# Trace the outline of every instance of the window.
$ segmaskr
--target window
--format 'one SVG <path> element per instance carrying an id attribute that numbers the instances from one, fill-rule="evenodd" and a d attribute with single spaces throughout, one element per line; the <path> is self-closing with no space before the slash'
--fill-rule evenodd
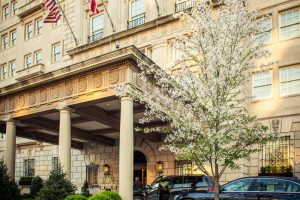
<path id="1" fill-rule="evenodd" d="M 35 173 L 35 160 L 33 159 L 25 159 L 24 162 L 24 177 L 34 177 Z"/>
<path id="2" fill-rule="evenodd" d="M 26 33 L 25 37 L 27 40 L 32 38 L 33 36 L 33 27 L 32 23 L 28 23 L 27 25 L 26 23 L 26 31 L 25 35 Z"/>
<path id="3" fill-rule="evenodd" d="M 268 144 L 263 145 L 262 158 L 262 166 L 268 167 L 266 166 L 272 167 L 285 166 L 289 166 L 290 164 L 290 136 L 285 136 L 279 138 L 275 141 L 267 143 Z"/>
<path id="4" fill-rule="evenodd" d="M 42 60 L 42 52 L 40 49 L 38 52 L 37 50 L 34 54 L 35 64 L 40 64 Z"/>
<path id="5" fill-rule="evenodd" d="M 257 37 L 255 38 L 258 44 L 263 44 L 268 43 L 272 41 L 272 18 L 268 18 L 266 19 L 260 22 L 262 23 L 260 24 L 263 29 L 263 32 L 262 32 L 255 36 Z"/>
<path id="6" fill-rule="evenodd" d="M 7 34 L 5 35 L 3 35 L 1 39 L 2 41 L 2 50 L 4 50 L 8 48 L 8 38 Z"/>
<path id="7" fill-rule="evenodd" d="M 90 186 L 99 184 L 98 183 L 98 165 L 92 164 L 91 165 L 87 165 L 86 168 L 87 173 L 87 177 L 88 185 Z"/>
<path id="8" fill-rule="evenodd" d="M 268 98 L 272 97 L 272 72 L 270 71 L 266 72 L 263 72 L 256 74 L 253 75 L 252 82 L 252 94 L 254 99 L 259 99 Z"/>
<path id="9" fill-rule="evenodd" d="M 132 21 L 129 21 L 128 28 L 131 28 L 142 24 L 146 22 L 145 21 L 146 4 L 145 0 L 133 0 L 131 1 L 130 14 L 130 20 Z"/>
<path id="10" fill-rule="evenodd" d="M 1 79 L 3 80 L 8 78 L 8 69 L 7 64 L 3 64 L 1 67 Z"/>
<path id="11" fill-rule="evenodd" d="M 251 191 L 258 191 L 277 192 L 299 192 L 300 187 L 298 186 L 300 185 L 287 180 L 278 179 L 270 178 L 263 178 L 261 179 L 257 179 L 251 187 Z"/>
<path id="12" fill-rule="evenodd" d="M 10 64 L 10 76 L 13 77 L 16 75 L 16 62 L 15 61 L 11 61 Z"/>
<path id="13" fill-rule="evenodd" d="M 59 168 L 59 161 L 58 157 L 52 157 L 52 170 L 58 170 Z"/>
<path id="14" fill-rule="evenodd" d="M 41 18 L 39 20 L 38 18 L 35 22 L 36 34 L 38 35 L 42 32 L 43 26 L 43 21 Z"/>
<path id="15" fill-rule="evenodd" d="M 11 4 L 11 11 L 12 15 L 15 15 L 16 14 L 17 6 L 17 1 L 13 1 Z"/>
<path id="16" fill-rule="evenodd" d="M 32 60 L 32 56 L 33 55 L 29 54 L 25 56 L 24 61 L 25 68 L 28 68 L 32 66 L 33 64 Z"/>
<path id="17" fill-rule="evenodd" d="M 175 163 L 175 174 L 178 175 L 184 175 L 184 176 L 188 175 L 192 175 L 192 162 L 187 160 L 176 160 Z"/>
<path id="18" fill-rule="evenodd" d="M 58 44 L 54 44 L 52 48 L 53 56 L 53 62 L 57 62 L 60 61 L 61 57 L 61 47 L 60 43 L 56 43 Z"/>
<path id="19" fill-rule="evenodd" d="M 299 10 L 294 10 L 280 15 L 280 38 L 282 39 L 286 39 L 292 37 L 298 36 L 300 32 L 299 30 L 300 26 Z"/>
<path id="20" fill-rule="evenodd" d="M 11 46 L 15 46 L 16 44 L 16 31 L 12 31 L 14 32 L 11 32 L 10 36 L 11 36 L 10 40 L 11 38 Z"/>
<path id="21" fill-rule="evenodd" d="M 3 21 L 8 19 L 9 15 L 9 5 L 8 4 L 4 6 L 3 6 L 2 10 L 3 16 L 2 17 Z"/>
<path id="22" fill-rule="evenodd" d="M 91 33 L 89 39 L 89 41 L 94 41 L 99 39 L 102 38 L 103 34 L 103 29 L 104 19 L 103 14 L 96 16 L 91 18 Z"/>
<path id="23" fill-rule="evenodd" d="M 293 94 L 300 93 L 300 66 L 295 66 L 293 67 L 289 67 L 281 68 L 280 71 L 280 95 L 288 95 Z"/>
<path id="24" fill-rule="evenodd" d="M 254 179 L 244 179 L 235 181 L 230 183 L 226 185 L 221 189 L 224 189 L 222 190 L 226 192 L 226 191 L 230 192 L 247 191 L 253 180 Z"/>
<path id="25" fill-rule="evenodd" d="M 181 58 L 183 56 L 183 52 L 177 47 L 177 41 L 176 43 L 175 39 L 171 39 L 167 41 L 167 60 L 170 64 L 170 62 L 174 62 Z"/>
<path id="26" fill-rule="evenodd" d="M 5 140 L 5 134 L 4 133 L 0 133 L 0 140 Z"/>

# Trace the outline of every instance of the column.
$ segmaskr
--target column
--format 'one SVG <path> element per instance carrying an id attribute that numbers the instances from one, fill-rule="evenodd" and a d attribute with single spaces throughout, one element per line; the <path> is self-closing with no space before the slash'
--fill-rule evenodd
<path id="1" fill-rule="evenodd" d="M 71 177 L 71 109 L 66 106 L 62 106 L 58 108 L 60 111 L 60 117 L 59 136 L 59 160 L 61 165 L 64 172 L 67 173 L 67 177 L 70 181 Z"/>
<path id="2" fill-rule="evenodd" d="M 123 200 L 133 200 L 133 161 L 134 163 L 133 156 L 134 147 L 133 122 L 133 102 L 131 98 L 127 97 L 121 97 L 121 107 L 120 136 L 119 159 L 119 192 Z"/>
<path id="3" fill-rule="evenodd" d="M 15 163 L 16 145 L 16 123 L 14 120 L 10 119 L 6 121 L 6 134 L 5 151 L 5 155 L 4 160 L 9 172 L 14 179 L 15 176 Z"/>

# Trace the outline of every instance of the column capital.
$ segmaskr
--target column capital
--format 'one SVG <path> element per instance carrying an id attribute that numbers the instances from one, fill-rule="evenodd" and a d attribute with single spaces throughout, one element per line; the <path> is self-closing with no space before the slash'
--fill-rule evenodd
<path id="1" fill-rule="evenodd" d="M 64 110 L 69 111 L 73 111 L 73 109 L 69 107 L 68 106 L 67 102 L 66 101 L 60 102 L 59 102 L 57 107 L 55 108 L 60 111 Z"/>
<path id="2" fill-rule="evenodd" d="M 0 121 L 9 122 L 16 122 L 16 120 L 11 117 L 13 116 L 9 115 L 6 115 L 5 117 L 0 120 Z"/>
<path id="3" fill-rule="evenodd" d="M 132 100 L 134 99 L 129 96 L 122 96 L 120 97 L 121 101 L 134 101 Z"/>

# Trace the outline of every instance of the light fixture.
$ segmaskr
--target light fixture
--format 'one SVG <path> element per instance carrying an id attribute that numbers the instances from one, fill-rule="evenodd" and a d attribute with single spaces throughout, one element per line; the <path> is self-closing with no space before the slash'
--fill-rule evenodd
<path id="1" fill-rule="evenodd" d="M 158 161 L 156 165 L 156 169 L 158 174 L 161 175 L 163 172 L 163 162 L 162 161 Z"/>
<path id="2" fill-rule="evenodd" d="M 192 164 L 190 162 L 187 167 L 188 175 L 192 175 Z"/>
<path id="3" fill-rule="evenodd" d="M 105 164 L 103 167 L 104 175 L 107 176 L 110 174 L 110 168 L 108 164 Z"/>

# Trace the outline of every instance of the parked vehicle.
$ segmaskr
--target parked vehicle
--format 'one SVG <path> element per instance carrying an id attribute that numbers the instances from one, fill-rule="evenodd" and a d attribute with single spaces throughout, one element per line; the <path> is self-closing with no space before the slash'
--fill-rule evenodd
<path id="1" fill-rule="evenodd" d="M 208 176 L 200 175 L 195 175 L 191 176 L 174 176 L 160 177 L 154 181 L 151 185 L 139 191 L 134 191 L 134 200 L 173 200 L 175 196 L 180 194 L 184 192 L 193 191 L 195 190 L 199 193 L 213 193 L 214 188 L 211 180 Z"/>
<path id="2" fill-rule="evenodd" d="M 220 188 L 220 200 L 230 200 L 234 199 L 245 200 L 269 200 L 273 199 L 278 200 L 300 200 L 300 180 L 296 178 L 274 177 L 262 177 L 253 177 L 241 178 L 230 182 L 226 184 Z M 191 200 L 214 199 L 214 194 L 212 193 L 205 194 L 196 192 L 195 190 L 190 192 L 186 192 L 176 196 L 174 199 L 177 200 Z"/>

